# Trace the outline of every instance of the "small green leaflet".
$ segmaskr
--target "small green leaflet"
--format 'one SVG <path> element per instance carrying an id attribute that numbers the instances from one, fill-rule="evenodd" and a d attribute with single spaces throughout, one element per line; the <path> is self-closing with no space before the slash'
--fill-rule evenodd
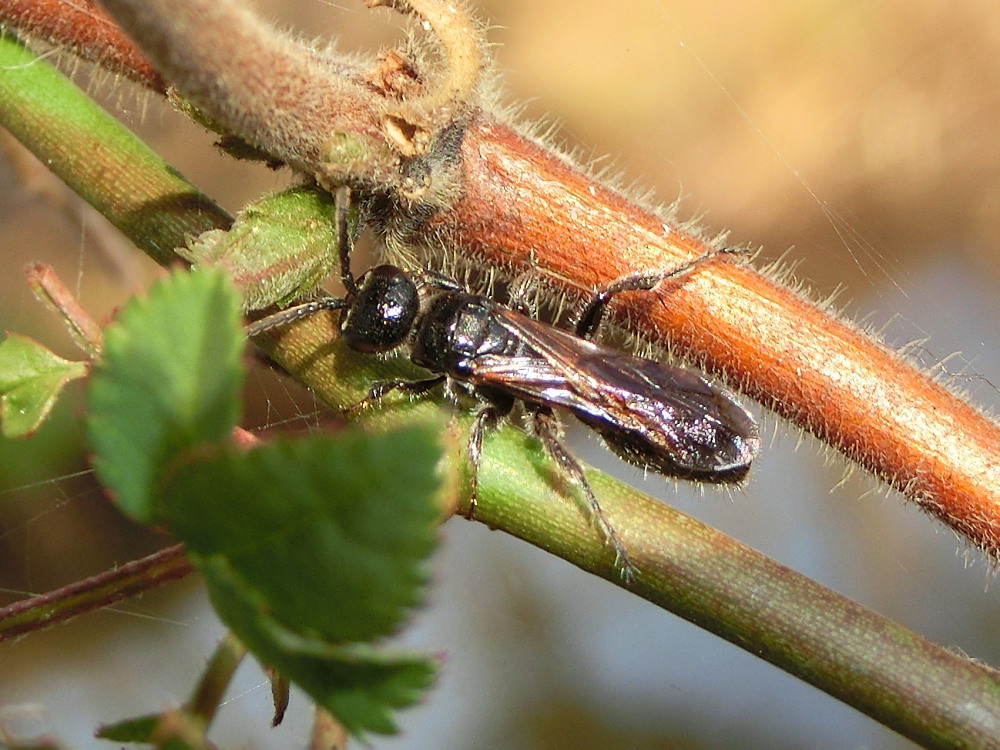
<path id="1" fill-rule="evenodd" d="M 180 469 L 169 487 L 164 506 L 169 527 L 188 544 L 190 558 L 205 576 L 214 604 L 224 620 L 255 654 L 297 684 L 353 733 L 395 731 L 389 710 L 415 702 L 434 677 L 434 661 L 417 655 L 389 653 L 365 643 L 393 633 L 419 599 L 426 577 L 424 561 L 433 548 L 439 511 L 435 500 L 439 485 L 434 469 L 440 457 L 438 424 L 369 435 L 356 430 L 297 442 L 280 441 L 243 453 L 231 451 Z"/>
<path id="2" fill-rule="evenodd" d="M 99 738 L 122 742 L 142 742 L 151 743 L 155 729 L 161 717 L 157 715 L 148 715 L 137 718 L 121 721 L 110 725 L 102 726 L 96 734 Z"/>
<path id="3" fill-rule="evenodd" d="M 243 379 L 239 358 L 244 343 L 240 325 L 240 299 L 224 274 L 217 269 L 200 269 L 193 272 L 178 270 L 151 288 L 146 298 L 132 300 L 120 313 L 116 322 L 105 329 L 104 361 L 96 367 L 90 384 L 88 436 L 94 454 L 93 465 L 99 480 L 111 491 L 120 509 L 137 520 L 151 524 L 158 520 L 156 484 L 171 461 L 187 450 L 226 438 L 240 416 L 239 393 Z"/>
<path id="4" fill-rule="evenodd" d="M 125 512 L 146 523 L 164 523 L 187 545 L 189 557 L 204 575 L 219 616 L 257 657 L 305 690 L 352 732 L 394 732 L 393 709 L 416 702 L 434 677 L 435 661 L 419 655 L 390 653 L 370 643 L 396 631 L 420 599 L 426 582 L 425 560 L 433 548 L 439 513 L 440 420 L 372 435 L 355 429 L 291 442 L 283 439 L 244 452 L 228 440 L 239 415 L 241 329 L 238 294 L 219 269 L 202 269 L 195 272 L 175 272 L 151 289 L 146 299 L 129 303 L 104 336 L 104 360 L 91 381 L 89 433 L 97 474 Z"/>
<path id="5" fill-rule="evenodd" d="M 173 709 L 158 715 L 145 716 L 100 727 L 96 734 L 98 738 L 120 742 L 148 744 L 162 750 L 216 750 L 215 746 L 210 744 L 205 737 L 206 727 L 202 719 L 183 710 Z"/>
<path id="6" fill-rule="evenodd" d="M 88 363 L 65 360 L 33 340 L 17 334 L 10 334 L 0 345 L 0 420 L 4 437 L 11 438 L 27 437 L 35 431 L 46 419 L 63 387 L 69 382 L 87 376 Z"/>

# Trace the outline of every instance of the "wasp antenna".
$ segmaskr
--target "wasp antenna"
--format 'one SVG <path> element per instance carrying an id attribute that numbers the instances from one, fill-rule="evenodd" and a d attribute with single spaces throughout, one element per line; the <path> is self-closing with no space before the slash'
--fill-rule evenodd
<path id="1" fill-rule="evenodd" d="M 336 310 L 346 306 L 345 300 L 338 298 L 324 298 L 288 308 L 267 316 L 248 325 L 245 329 L 246 337 L 251 338 L 274 329 L 285 326 L 324 310 Z"/>
<path id="2" fill-rule="evenodd" d="M 344 185 L 338 187 L 334 193 L 335 223 L 341 273 L 341 281 L 348 295 L 352 296 L 357 294 L 358 287 L 350 268 L 350 256 L 353 246 L 350 240 L 348 222 L 348 211 L 351 201 L 350 187 Z"/>

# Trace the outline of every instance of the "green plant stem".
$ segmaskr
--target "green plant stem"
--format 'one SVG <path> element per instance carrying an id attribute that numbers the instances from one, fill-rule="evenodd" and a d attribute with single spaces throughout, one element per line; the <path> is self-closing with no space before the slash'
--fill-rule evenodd
<path id="1" fill-rule="evenodd" d="M 587 474 L 609 518 L 615 524 L 640 573 L 631 591 L 805 680 L 926 747 L 996 747 L 1000 737 L 1000 683 L 997 672 L 929 642 L 903 626 L 852 601 L 682 513 L 596 471 Z M 488 444 L 489 459 L 480 474 L 481 499 L 476 518 L 491 527 L 501 528 L 591 571 L 597 566 L 605 577 L 613 578 L 608 551 L 595 542 L 595 534 L 572 505 L 545 484 L 550 471 L 538 464 L 532 472 L 523 469 L 528 449 L 523 436 L 506 430 Z"/>
<path id="2" fill-rule="evenodd" d="M 590 470 L 587 475 L 610 521 L 620 534 L 639 573 L 629 590 L 805 680 L 928 748 L 989 747 L 1000 728 L 1000 682 L 993 671 L 925 640 L 900 625 L 857 604 L 686 515 L 602 473 Z M 476 520 L 525 540 L 621 586 L 612 552 L 588 523 L 534 440 L 509 425 L 488 437 L 480 470 Z M 324 346 L 308 346 L 308 320 L 271 345 L 274 358 L 309 382 L 318 381 L 317 390 L 342 408 L 357 402 L 369 382 L 389 376 L 391 364 L 362 357 L 329 340 L 334 329 L 323 332 Z M 403 398 L 371 417 L 382 422 L 405 423 L 410 415 L 429 406 Z M 464 436 L 469 417 L 456 419 L 455 432 Z M 461 439 L 455 461 L 464 461 Z M 326 386 L 331 372 L 337 385 Z"/>
<path id="3" fill-rule="evenodd" d="M 230 632 L 225 635 L 217 646 L 197 686 L 185 705 L 185 710 L 203 720 L 207 728 L 215 716 L 227 687 L 246 653 L 246 649 L 238 639 Z"/>
<path id="4" fill-rule="evenodd" d="M 50 65 L 22 45 L 10 34 L 0 34 L 0 125 L 4 126 L 70 187 L 93 206 L 149 256 L 162 265 L 178 261 L 173 249 L 183 244 L 185 236 L 196 235 L 213 228 L 228 228 L 232 220 L 227 213 L 169 166 L 160 157 Z"/>

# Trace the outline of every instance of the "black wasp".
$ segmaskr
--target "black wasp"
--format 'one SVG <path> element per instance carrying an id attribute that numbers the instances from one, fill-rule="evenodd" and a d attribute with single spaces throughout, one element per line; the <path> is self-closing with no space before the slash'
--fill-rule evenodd
<path id="1" fill-rule="evenodd" d="M 340 327 L 345 344 L 362 353 L 384 353 L 406 345 L 412 361 L 435 375 L 420 381 L 393 380 L 374 383 L 364 404 L 376 401 L 394 389 L 418 394 L 447 382 L 472 394 L 483 403 L 470 432 L 468 455 L 475 472 L 479 464 L 484 434 L 521 403 L 534 433 L 564 474 L 581 488 L 587 511 L 614 551 L 623 579 L 630 581 L 635 573 L 621 540 L 605 516 L 577 461 L 563 445 L 555 407 L 565 408 L 600 435 L 608 447 L 629 463 L 669 476 L 715 483 L 740 481 L 760 448 L 755 419 L 726 391 L 692 372 L 604 347 L 591 342 L 609 301 L 620 292 L 647 290 L 696 266 L 705 256 L 672 271 L 625 275 L 595 294 L 571 332 L 534 319 L 519 308 L 501 305 L 488 297 L 472 293 L 453 280 L 430 271 L 409 271 L 383 264 L 355 279 L 350 272 L 346 215 L 348 194 L 345 188 L 337 193 L 336 210 L 342 280 L 348 295 L 342 299 L 329 298 L 290 308 L 248 326 L 251 336 L 326 309 L 341 309 Z"/>

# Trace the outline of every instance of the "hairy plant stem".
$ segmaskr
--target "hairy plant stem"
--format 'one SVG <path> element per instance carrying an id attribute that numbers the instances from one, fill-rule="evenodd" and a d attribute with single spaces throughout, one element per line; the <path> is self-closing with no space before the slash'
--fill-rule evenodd
<path id="1" fill-rule="evenodd" d="M 0 0 L 0 23 L 18 29 L 29 38 L 56 46 L 116 74 L 125 76 L 151 90 L 164 95 L 167 90 L 167 84 L 139 50 L 124 35 L 116 23 L 92 0 L 77 0 L 71 3 L 63 0 Z"/>

